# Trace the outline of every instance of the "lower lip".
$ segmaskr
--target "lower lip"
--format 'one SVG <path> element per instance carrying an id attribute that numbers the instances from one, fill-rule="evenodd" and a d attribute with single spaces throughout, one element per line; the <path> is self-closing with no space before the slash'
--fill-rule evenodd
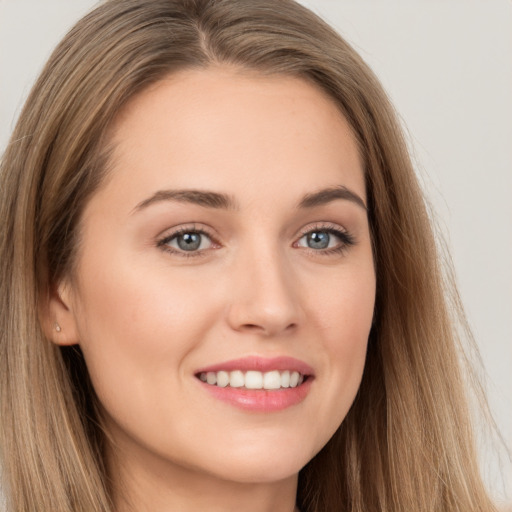
<path id="1" fill-rule="evenodd" d="M 313 377 L 308 377 L 301 385 L 294 388 L 282 388 L 278 390 L 251 390 L 243 388 L 221 387 L 207 384 L 199 381 L 202 386 L 214 397 L 241 409 L 257 412 L 276 412 L 301 403 L 306 397 L 310 390 Z"/>

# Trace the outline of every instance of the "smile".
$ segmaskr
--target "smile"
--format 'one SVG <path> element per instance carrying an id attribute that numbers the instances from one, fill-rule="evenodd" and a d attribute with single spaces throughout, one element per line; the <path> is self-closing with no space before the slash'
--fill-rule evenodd
<path id="1" fill-rule="evenodd" d="M 200 380 L 210 385 L 223 388 L 226 387 L 256 390 L 262 389 L 267 390 L 277 390 L 281 389 L 294 388 L 301 385 L 304 381 L 305 376 L 297 371 L 289 371 L 291 370 L 280 371 L 276 370 L 267 372 L 255 371 L 247 371 L 235 370 L 230 372 L 221 370 L 217 372 L 202 372 L 198 375 Z"/>
<path id="2" fill-rule="evenodd" d="M 313 368 L 305 362 L 289 357 L 278 357 L 268 358 L 256 356 L 250 356 L 234 360 L 227 361 L 198 369 L 195 373 L 198 382 L 210 396 L 237 408 L 257 413 L 268 413 L 281 411 L 299 404 L 305 400 L 311 389 L 312 384 L 315 379 Z"/>

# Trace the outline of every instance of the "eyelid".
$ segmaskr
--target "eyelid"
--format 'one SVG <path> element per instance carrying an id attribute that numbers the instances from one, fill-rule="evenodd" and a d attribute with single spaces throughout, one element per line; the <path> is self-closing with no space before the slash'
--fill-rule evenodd
<path id="1" fill-rule="evenodd" d="M 345 228 L 338 224 L 330 222 L 324 222 L 320 221 L 312 224 L 307 225 L 301 229 L 296 240 L 293 244 L 294 247 L 303 249 L 316 255 L 321 255 L 340 254 L 352 246 L 355 245 L 356 241 L 355 237 Z M 319 231 L 333 234 L 339 238 L 341 242 L 338 246 L 322 249 L 313 249 L 311 248 L 298 246 L 299 241 L 305 236 L 315 231 Z"/>
<path id="2" fill-rule="evenodd" d="M 338 224 L 327 221 L 319 221 L 307 225 L 300 229 L 298 236 L 298 239 L 314 231 L 323 231 L 343 234 L 352 237 L 347 229 L 342 226 Z"/>
<path id="3" fill-rule="evenodd" d="M 182 225 L 166 230 L 163 235 L 159 236 L 156 243 L 157 247 L 171 254 L 186 257 L 193 257 L 204 256 L 209 250 L 221 247 L 216 238 L 211 232 L 211 230 L 203 226 L 198 227 L 195 223 L 187 225 Z M 185 233 L 197 233 L 205 236 L 209 238 L 212 244 L 212 247 L 195 251 L 189 251 L 189 252 L 166 245 L 173 239 Z"/>
<path id="4" fill-rule="evenodd" d="M 315 255 L 328 255 L 337 253 L 340 254 L 352 246 L 356 243 L 354 236 L 345 228 L 338 224 L 325 221 L 319 221 L 305 226 L 300 230 L 293 243 L 292 247 L 307 251 Z M 207 255 L 211 250 L 220 248 L 221 246 L 211 229 L 203 225 L 199 226 L 195 223 L 185 225 L 181 225 L 169 229 L 164 232 L 165 234 L 158 237 L 156 244 L 159 248 L 171 254 L 186 257 L 195 257 Z M 212 247 L 193 251 L 187 251 L 178 249 L 167 245 L 169 241 L 185 233 L 197 233 L 208 237 L 212 243 Z M 305 236 L 314 231 L 320 231 L 330 233 L 339 238 L 340 243 L 334 247 L 330 247 L 323 249 L 316 249 L 300 246 L 298 245 L 300 240 Z"/>

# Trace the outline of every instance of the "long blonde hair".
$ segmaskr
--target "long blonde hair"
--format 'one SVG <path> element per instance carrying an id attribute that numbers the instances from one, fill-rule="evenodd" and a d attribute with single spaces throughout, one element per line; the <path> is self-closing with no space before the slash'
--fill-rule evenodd
<path id="1" fill-rule="evenodd" d="M 461 311 L 452 283 L 444 278 L 429 217 L 394 111 L 378 81 L 354 50 L 319 18 L 291 0 L 111 0 L 105 2 L 76 24 L 56 49 L 31 92 L 1 163 L 0 186 L 0 287 L 0 439 L 6 492 L 10 511 L 95 512 L 112 510 L 109 479 L 104 463 L 105 436 L 100 427 L 95 398 L 79 348 L 59 348 L 44 336 L 40 318 L 49 291 L 59 278 L 71 272 L 79 239 L 77 231 L 82 210 L 108 170 L 108 128 L 125 103 L 145 87 L 180 69 L 224 63 L 265 73 L 298 76 L 317 84 L 330 95 L 350 123 L 364 159 L 369 212 L 377 277 L 376 310 L 362 383 L 355 402 L 338 431 L 318 455 L 300 472 L 297 502 L 302 512 L 437 511 L 493 511 L 478 472 L 461 365 L 457 324 L 465 326 L 462 314 L 454 320 L 448 311 Z"/>

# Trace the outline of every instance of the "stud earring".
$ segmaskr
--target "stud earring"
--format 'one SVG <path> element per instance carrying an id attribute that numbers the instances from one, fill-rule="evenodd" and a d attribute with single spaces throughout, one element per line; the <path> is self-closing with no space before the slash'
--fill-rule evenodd
<path id="1" fill-rule="evenodd" d="M 62 330 L 60 325 L 56 322 L 54 324 L 54 328 L 56 332 L 61 332 L 61 330 Z"/>

